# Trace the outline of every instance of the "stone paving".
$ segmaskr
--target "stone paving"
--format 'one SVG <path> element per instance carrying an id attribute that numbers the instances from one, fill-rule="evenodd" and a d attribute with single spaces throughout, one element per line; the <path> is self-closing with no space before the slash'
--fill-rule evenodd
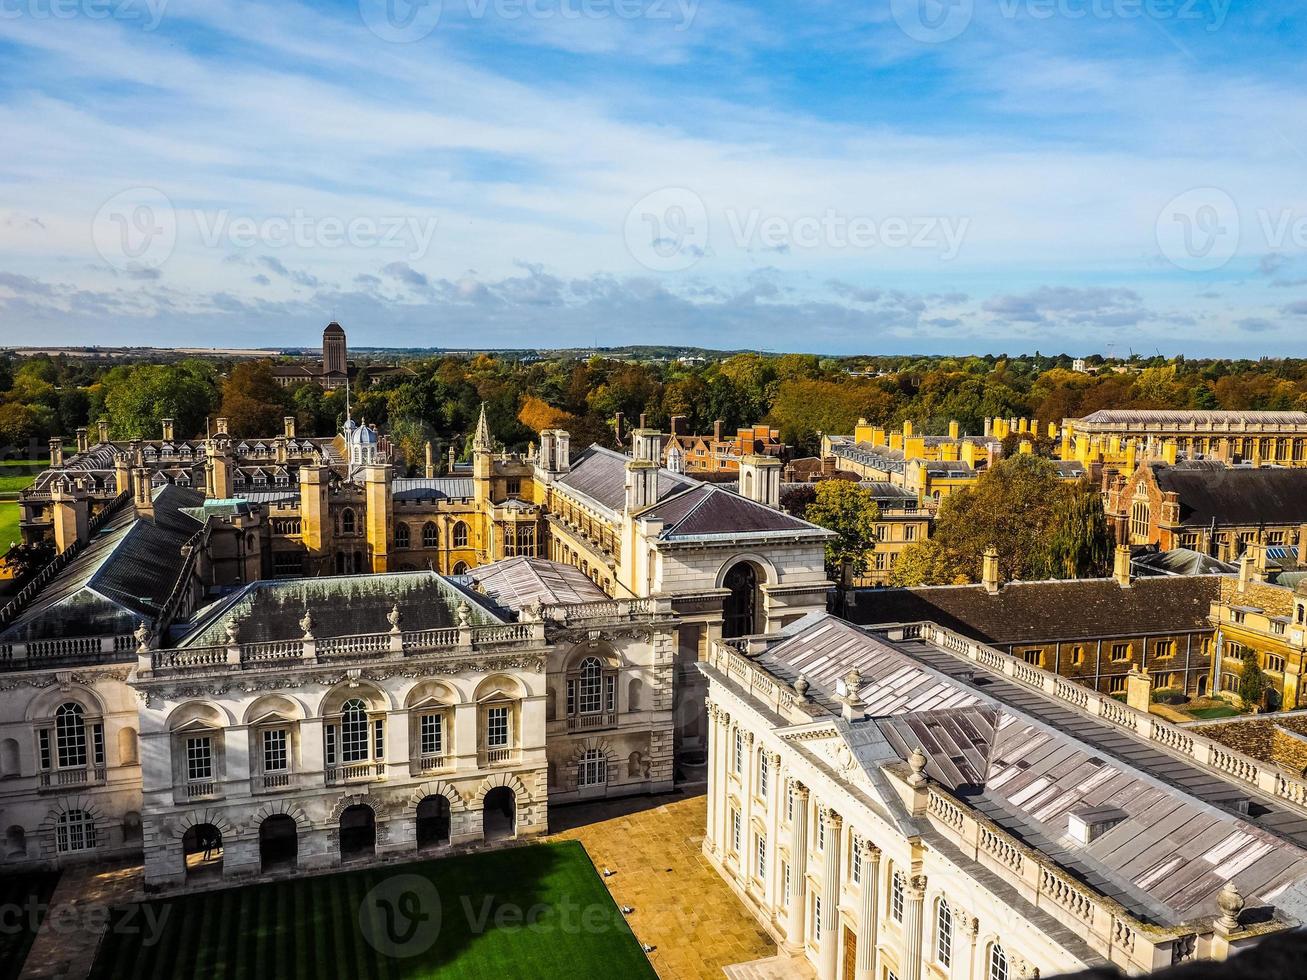
<path id="1" fill-rule="evenodd" d="M 21 980 L 60 980 L 85 977 L 90 971 L 107 919 L 108 909 L 131 901 L 141 888 L 143 868 L 138 864 L 124 865 L 92 864 L 72 867 L 63 872 L 50 901 L 50 908 L 30 949 L 21 974 Z"/>
<path id="2" fill-rule="evenodd" d="M 777 957 L 776 944 L 715 872 L 701 851 L 706 825 L 706 796 L 677 794 L 550 808 L 551 838 L 580 840 L 598 870 L 610 869 L 616 873 L 604 879 L 616 903 L 634 908 L 628 920 L 638 940 L 655 947 L 649 958 L 662 979 L 723 977 L 725 967 Z"/>

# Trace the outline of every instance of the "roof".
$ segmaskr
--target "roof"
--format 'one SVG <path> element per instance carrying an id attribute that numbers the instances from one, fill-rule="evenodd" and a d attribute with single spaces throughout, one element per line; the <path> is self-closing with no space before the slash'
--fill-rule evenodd
<path id="1" fill-rule="evenodd" d="M 825 615 L 806 617 L 755 658 L 760 667 L 791 683 L 802 671 L 817 708 L 837 713 L 834 682 L 856 667 L 863 678 L 858 694 L 867 705 L 868 718 L 834 726 L 860 764 L 871 773 L 920 747 L 927 757 L 927 775 L 962 801 L 1099 892 L 1123 904 L 1140 920 L 1172 925 L 1217 914 L 1216 898 L 1227 881 L 1233 880 L 1252 906 L 1274 903 L 1288 910 L 1302 910 L 1301 882 L 1307 873 L 1307 816 L 1195 762 L 1166 753 L 1147 740 L 943 648 L 920 640 L 892 641 Z M 1116 822 L 1087 844 L 1075 843 L 1068 832 L 1068 818 L 1111 809 Z M 1250 805 L 1251 818 L 1233 811 L 1238 804 Z"/>
<path id="2" fill-rule="evenodd" d="M 569 472 L 559 477 L 556 483 L 586 496 L 612 511 L 621 512 L 625 507 L 626 465 L 632 458 L 598 445 L 591 445 L 572 464 Z M 658 499 L 662 500 L 675 493 L 699 485 L 700 481 L 664 468 L 658 468 Z"/>
<path id="3" fill-rule="evenodd" d="M 1130 409 L 1126 410 L 1099 410 L 1077 421 L 1087 424 L 1129 425 L 1170 424 L 1222 425 L 1247 423 L 1269 425 L 1307 426 L 1307 412 L 1287 411 L 1225 411 L 1143 410 Z"/>
<path id="4" fill-rule="evenodd" d="M 1008 583 L 991 596 L 982 585 L 940 586 L 878 590 L 855 590 L 849 618 L 861 624 L 931 621 L 986 643 L 1005 644 L 1080 640 L 1145 633 L 1183 632 L 1210 629 L 1207 619 L 1210 603 L 1220 597 L 1220 578 L 1212 575 L 1139 577 L 1125 590 L 1113 578 Z"/>
<path id="5" fill-rule="evenodd" d="M 0 636 L 6 642 L 54 637 L 113 636 L 131 632 L 141 620 L 152 622 L 164 607 L 187 563 L 182 548 L 202 527 L 204 521 L 186 513 L 202 504 L 204 494 L 168 484 L 154 493 L 154 519 L 138 518 L 133 507 L 125 505 L 104 524 L 86 547 L 49 581 Z"/>
<path id="6" fill-rule="evenodd" d="M 474 495 L 473 479 L 466 477 L 447 477 L 432 478 L 398 478 L 392 481 L 393 499 L 397 501 L 404 500 L 444 499 L 471 499 Z"/>
<path id="7" fill-rule="evenodd" d="M 1204 468 L 1156 463 L 1151 468 L 1160 492 L 1175 492 L 1179 496 L 1181 524 L 1189 526 L 1232 525 L 1296 524 L 1307 523 L 1307 468 Z"/>
<path id="8" fill-rule="evenodd" d="M 608 601 L 610 597 L 578 568 L 571 565 L 538 558 L 519 557 L 502 560 L 478 567 L 464 577 L 478 591 L 488 596 L 499 606 L 517 611 L 533 605 L 573 604 Z"/>
<path id="9" fill-rule="evenodd" d="M 1167 551 L 1159 551 L 1147 552 L 1132 558 L 1132 568 L 1139 574 L 1150 576 L 1157 575 L 1185 575 L 1238 574 L 1238 566 L 1191 549 L 1178 548 Z"/>
<path id="10" fill-rule="evenodd" d="M 716 534 L 731 534 L 785 531 L 818 533 L 824 536 L 829 533 L 814 525 L 715 485 L 702 484 L 665 499 L 640 513 L 640 518 L 664 521 L 664 527 L 658 537 L 663 540 L 674 540 Z"/>
<path id="11" fill-rule="evenodd" d="M 295 639 L 302 637 L 301 618 L 310 611 L 314 637 L 323 638 L 387 632 L 392 628 L 387 616 L 398 604 L 404 630 L 438 629 L 457 625 L 457 606 L 464 600 L 460 592 L 435 572 L 424 571 L 257 581 L 201 612 L 179 647 L 227 645 L 227 624 L 237 622 L 240 643 Z M 486 610 L 472 606 L 472 624 L 485 625 L 503 622 Z"/>

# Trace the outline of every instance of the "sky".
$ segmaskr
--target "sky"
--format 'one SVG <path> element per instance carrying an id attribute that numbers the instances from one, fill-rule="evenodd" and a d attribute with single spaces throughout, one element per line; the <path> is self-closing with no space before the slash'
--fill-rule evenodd
<path id="1" fill-rule="evenodd" d="M 1300 69 L 1307 9 L 1287 0 L 402 0 L 249 3 L 232 0 L 0 0 L 0 345 L 312 346 L 328 319 L 340 320 L 354 345 L 445 348 L 607 346 L 647 343 L 825 353 L 1144 353 L 1253 357 L 1307 355 L 1307 78 Z"/>

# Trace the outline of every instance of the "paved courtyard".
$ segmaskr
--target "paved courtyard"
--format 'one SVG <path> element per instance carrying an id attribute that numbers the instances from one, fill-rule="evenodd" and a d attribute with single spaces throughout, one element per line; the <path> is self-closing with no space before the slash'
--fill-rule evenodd
<path id="1" fill-rule="evenodd" d="M 778 947 L 718 876 L 701 852 L 706 822 L 706 796 L 669 795 L 551 808 L 551 837 L 580 840 L 597 868 L 616 872 L 605 880 L 617 904 L 634 907 L 628 921 L 639 941 L 656 947 L 649 957 L 662 980 L 723 977 L 725 967 L 776 957 Z"/>

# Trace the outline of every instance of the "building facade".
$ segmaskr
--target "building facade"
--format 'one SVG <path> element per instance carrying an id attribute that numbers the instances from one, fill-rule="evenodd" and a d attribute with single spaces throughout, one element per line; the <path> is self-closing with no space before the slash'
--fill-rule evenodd
<path id="1" fill-rule="evenodd" d="M 1176 453 L 1189 459 L 1214 459 L 1226 464 L 1247 463 L 1252 465 L 1307 466 L 1307 412 L 1136 410 L 1101 410 L 1083 418 L 1063 420 L 1061 431 L 1061 457 L 1118 466 L 1128 463 L 1131 471 L 1137 458 L 1151 452 L 1160 453 L 1162 445 L 1173 445 Z"/>

